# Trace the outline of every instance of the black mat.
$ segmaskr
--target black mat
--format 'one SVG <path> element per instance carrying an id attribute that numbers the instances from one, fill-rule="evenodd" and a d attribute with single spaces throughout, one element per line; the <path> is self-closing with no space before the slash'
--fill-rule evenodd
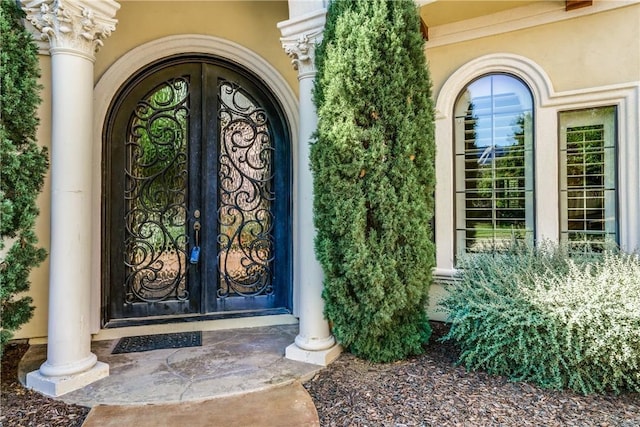
<path id="1" fill-rule="evenodd" d="M 200 330 L 196 332 L 172 333 L 166 334 L 148 335 L 128 337 L 121 338 L 111 353 L 115 354 L 141 352 L 160 349 L 178 348 L 202 346 L 202 334 Z"/>

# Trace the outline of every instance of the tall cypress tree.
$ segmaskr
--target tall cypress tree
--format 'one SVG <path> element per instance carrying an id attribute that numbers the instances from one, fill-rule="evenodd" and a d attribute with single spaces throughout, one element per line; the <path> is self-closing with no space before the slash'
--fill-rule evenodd
<path id="1" fill-rule="evenodd" d="M 314 179 L 314 219 L 317 230 L 316 252 L 325 274 L 323 295 L 326 315 L 339 342 L 356 355 L 375 361 L 390 361 L 420 353 L 431 332 L 425 311 L 434 263 L 431 223 L 434 205 L 434 128 L 430 78 L 425 58 L 418 14 L 413 0 L 335 0 L 330 3 L 324 37 L 316 52 L 317 73 L 314 91 L 314 100 L 318 113 L 318 129 L 311 147 L 311 162 Z"/>
<path id="2" fill-rule="evenodd" d="M 0 0 L 0 76 L 1 80 L 0 131 L 0 301 L 2 310 L 0 328 L 0 354 L 6 341 L 13 337 L 13 332 L 30 319 L 34 308 L 30 297 L 18 295 L 29 289 L 29 274 L 32 268 L 41 263 L 46 257 L 45 250 L 36 246 L 37 240 L 34 230 L 37 215 L 36 198 L 42 187 L 48 164 L 47 151 L 35 143 L 36 129 L 38 124 L 37 109 L 40 102 L 38 79 L 40 74 L 37 55 L 37 47 L 22 23 L 23 14 L 14 0 Z"/>

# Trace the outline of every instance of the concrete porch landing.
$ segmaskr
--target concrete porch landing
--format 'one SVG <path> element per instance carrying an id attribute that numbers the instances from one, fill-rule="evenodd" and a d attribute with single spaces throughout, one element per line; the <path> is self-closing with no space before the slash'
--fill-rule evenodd
<path id="1" fill-rule="evenodd" d="M 293 342 L 298 331 L 298 325 L 278 325 L 241 329 L 206 331 L 202 333 L 202 346 L 120 354 L 110 354 L 118 340 L 92 342 L 92 350 L 99 360 L 109 365 L 110 375 L 83 388 L 60 396 L 60 400 L 94 408 L 87 419 L 87 425 L 111 425 L 96 423 L 95 417 L 101 414 L 135 414 L 135 424 L 127 424 L 122 418 L 120 425 L 160 425 L 157 417 L 164 413 L 166 421 L 185 411 L 194 413 L 209 412 L 207 423 L 212 422 L 211 413 L 217 407 L 222 419 L 236 419 L 242 411 L 239 407 L 244 401 L 246 416 L 265 416 L 264 421 L 276 417 L 280 418 L 278 425 L 283 425 L 277 409 L 278 405 L 289 408 L 291 417 L 297 411 L 312 417 L 300 425 L 314 425 L 318 415 L 309 396 L 299 383 L 309 379 L 323 367 L 290 360 L 284 357 L 285 348 Z M 27 372 L 37 369 L 46 358 L 46 345 L 35 345 L 30 347 L 20 364 L 20 379 L 23 383 Z M 155 424 L 144 424 L 144 419 L 153 420 L 143 415 L 144 411 L 156 413 Z M 184 416 L 185 425 L 212 425 L 206 424 L 190 423 L 190 416 Z M 266 422 L 257 424 L 247 417 L 248 425 L 273 425 Z M 242 425 L 242 419 L 238 419 L 239 424 L 223 423 L 214 425 Z M 123 406 L 152 404 L 147 406 L 117 408 Z M 264 411 L 275 410 L 271 417 Z M 98 405 L 114 406 L 112 410 Z"/>

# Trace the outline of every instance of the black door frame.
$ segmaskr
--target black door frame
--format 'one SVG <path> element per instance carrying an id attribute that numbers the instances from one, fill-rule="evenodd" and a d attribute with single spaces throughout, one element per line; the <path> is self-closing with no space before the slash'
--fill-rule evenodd
<path id="1" fill-rule="evenodd" d="M 154 62 L 134 74 L 122 86 L 112 100 L 103 128 L 102 251 L 102 324 L 106 327 L 250 316 L 292 312 L 292 229 L 291 200 L 292 165 L 290 144 L 291 134 L 282 107 L 273 93 L 259 77 L 243 67 L 215 56 L 203 54 L 187 54 L 169 57 Z M 190 149 L 190 172 L 200 179 L 189 179 L 189 193 L 195 196 L 188 199 L 188 220 L 193 221 L 195 208 L 202 211 L 202 240 L 210 242 L 204 250 L 210 252 L 214 249 L 217 232 L 217 214 L 208 213 L 200 191 L 203 172 L 217 164 L 217 144 L 206 143 L 192 144 L 195 139 L 217 134 L 217 110 L 211 106 L 217 105 L 217 87 L 209 91 L 214 79 L 221 77 L 248 87 L 257 104 L 266 108 L 275 147 L 274 157 L 275 171 L 274 182 L 277 198 L 273 208 L 276 221 L 274 233 L 275 270 L 273 274 L 274 285 L 278 287 L 274 296 L 265 297 L 239 297 L 220 299 L 211 285 L 201 287 L 202 277 L 217 278 L 217 262 L 206 261 L 198 265 L 199 271 L 193 271 L 188 290 L 200 296 L 191 302 L 152 303 L 167 306 L 168 315 L 156 317 L 163 310 L 146 313 L 139 310 L 127 313 L 117 305 L 124 304 L 123 292 L 113 291 L 119 287 L 112 283 L 124 277 L 114 260 L 122 256 L 122 238 L 115 237 L 125 233 L 114 224 L 114 213 L 123 211 L 123 200 L 119 200 L 113 189 L 123 185 L 124 174 L 112 173 L 115 155 L 123 159 L 124 144 L 111 143 L 118 131 L 118 115 L 127 99 L 140 99 L 153 83 L 165 81 L 168 76 L 174 76 L 174 67 L 200 67 L 200 79 L 194 87 L 191 100 L 192 105 L 201 104 L 202 120 L 190 120 Z M 212 173 L 208 184 L 216 183 L 218 173 Z M 213 65 L 217 71 L 216 77 L 206 73 Z"/>

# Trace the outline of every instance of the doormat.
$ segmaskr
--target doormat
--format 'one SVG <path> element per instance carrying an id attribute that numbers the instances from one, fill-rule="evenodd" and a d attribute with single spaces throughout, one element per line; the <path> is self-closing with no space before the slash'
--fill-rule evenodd
<path id="1" fill-rule="evenodd" d="M 165 334 L 149 335 L 126 337 L 120 339 L 112 352 L 114 354 L 141 352 L 161 349 L 180 348 L 202 346 L 202 331 L 194 332 L 172 333 Z"/>

